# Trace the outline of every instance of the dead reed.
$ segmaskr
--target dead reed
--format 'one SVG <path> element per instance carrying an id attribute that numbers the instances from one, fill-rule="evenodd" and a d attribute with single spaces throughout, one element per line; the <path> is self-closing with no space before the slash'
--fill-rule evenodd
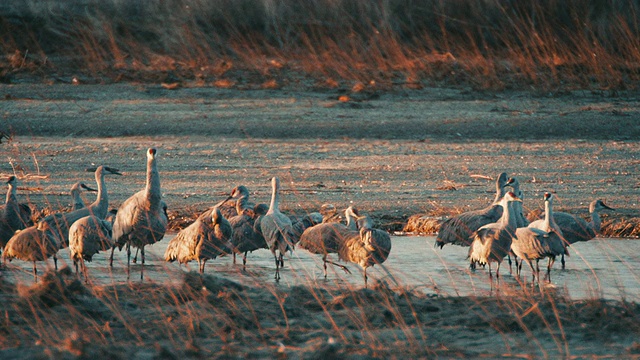
<path id="1" fill-rule="evenodd" d="M 580 88 L 618 90 L 637 87 L 640 71 L 640 40 L 637 3 L 626 1 L 551 0 L 510 2 L 502 0 L 480 1 L 428 1 L 392 0 L 373 2 L 350 0 L 331 1 L 201 0 L 146 0 L 133 2 L 84 0 L 46 2 L 34 1 L 4 2 L 0 7 L 0 77 L 6 82 L 17 74 L 25 73 L 47 78 L 49 73 L 60 79 L 81 75 L 104 81 L 147 81 L 171 84 L 181 81 L 196 86 L 204 85 L 267 88 L 278 88 L 284 86 L 327 87 L 359 85 L 360 89 L 374 90 L 398 85 L 413 89 L 432 84 L 464 85 L 479 89 L 535 88 L 543 91 Z"/>

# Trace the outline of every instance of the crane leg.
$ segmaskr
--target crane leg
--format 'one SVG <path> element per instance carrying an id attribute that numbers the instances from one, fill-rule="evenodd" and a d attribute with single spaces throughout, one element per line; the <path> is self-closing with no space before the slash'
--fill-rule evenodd
<path id="1" fill-rule="evenodd" d="M 551 281 L 550 272 L 552 267 L 555 262 L 555 257 L 549 257 L 548 265 L 547 270 L 547 278 L 550 283 Z"/>
<path id="2" fill-rule="evenodd" d="M 278 281 L 279 281 L 280 277 L 279 271 L 279 267 L 280 263 L 278 257 L 275 255 L 274 254 L 276 267 L 275 280 Z"/>
<path id="3" fill-rule="evenodd" d="M 136 249 L 136 252 L 133 259 L 132 260 L 132 261 L 135 265 L 137 262 L 137 258 L 139 249 Z"/>
<path id="4" fill-rule="evenodd" d="M 326 254 L 322 256 L 323 264 L 323 268 L 324 278 L 327 279 L 327 256 Z"/>
<path id="5" fill-rule="evenodd" d="M 57 264 L 57 256 L 55 255 L 53 256 L 54 264 L 54 268 L 57 272 L 58 269 Z"/>
<path id="6" fill-rule="evenodd" d="M 493 274 L 492 274 L 490 262 L 488 261 L 487 263 L 489 272 L 489 276 L 491 280 L 493 278 Z"/>
<path id="7" fill-rule="evenodd" d="M 130 244 L 127 244 L 127 280 L 131 279 L 130 278 L 130 261 L 131 253 Z"/>
<path id="8" fill-rule="evenodd" d="M 369 287 L 368 286 L 367 282 L 368 283 L 367 269 L 365 266 L 364 271 L 364 278 L 365 288 Z"/>
<path id="9" fill-rule="evenodd" d="M 33 268 L 34 280 L 36 284 L 37 282 L 37 272 L 36 263 L 34 260 L 33 264 Z"/>
<path id="10" fill-rule="evenodd" d="M 236 253 L 234 250 L 233 255 L 233 263 L 235 266 L 236 262 Z"/>
<path id="11" fill-rule="evenodd" d="M 324 259 L 325 274 L 325 278 L 327 277 L 326 272 L 326 264 L 328 263 L 333 265 L 339 267 L 345 271 L 345 273 L 350 274 L 351 274 L 350 270 L 345 266 L 341 264 L 336 263 L 332 261 Z"/>
<path id="12" fill-rule="evenodd" d="M 243 259 L 243 271 L 246 271 L 247 255 L 248 252 L 244 252 Z"/>
<path id="13" fill-rule="evenodd" d="M 140 249 L 141 259 L 142 266 L 141 267 L 141 281 L 143 280 L 144 270 L 145 257 L 144 252 L 144 247 L 143 245 Z"/>
<path id="14" fill-rule="evenodd" d="M 78 262 L 75 260 L 73 260 L 73 261 L 75 268 L 76 276 L 79 277 L 78 268 Z"/>
<path id="15" fill-rule="evenodd" d="M 109 259 L 109 266 L 112 267 L 113 265 L 113 259 L 115 248 L 116 246 L 114 245 L 111 250 L 111 253 Z"/>
<path id="16" fill-rule="evenodd" d="M 561 256 L 561 262 L 563 271 L 565 268 L 565 261 L 564 252 Z"/>
<path id="17" fill-rule="evenodd" d="M 204 274 L 204 270 L 206 262 L 206 259 L 202 259 L 201 261 L 200 268 L 200 274 L 202 275 Z"/>
<path id="18" fill-rule="evenodd" d="M 85 280 L 85 284 L 88 284 L 88 275 L 86 265 L 84 259 L 81 259 L 81 266 L 82 270 Z"/>
<path id="19" fill-rule="evenodd" d="M 522 261 L 518 266 L 517 262 L 515 267 L 516 269 L 516 275 L 519 279 L 521 273 Z"/>

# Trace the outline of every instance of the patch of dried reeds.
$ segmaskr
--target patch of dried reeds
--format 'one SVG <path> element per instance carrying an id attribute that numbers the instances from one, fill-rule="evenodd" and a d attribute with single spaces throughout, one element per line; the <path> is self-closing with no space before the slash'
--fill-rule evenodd
<path id="1" fill-rule="evenodd" d="M 133 3 L 118 1 L 75 0 L 60 2 L 5 2 L 0 7 L 0 79 L 7 82 L 17 73 L 80 72 L 88 76 L 124 81 L 130 80 L 246 88 L 278 88 L 286 86 L 360 86 L 360 90 L 374 90 L 398 85 L 414 89 L 434 82 L 449 85 L 466 84 L 478 89 L 500 89 L 529 86 L 542 89 L 581 88 L 619 89 L 636 88 L 640 71 L 638 4 L 626 1 L 549 0 L 541 1 L 426 1 L 394 0 L 379 2 L 365 2 L 350 0 L 301 2 L 293 0 L 279 1 L 252 0 L 228 1 L 175 0 L 171 1 L 147 0 Z"/>
<path id="2" fill-rule="evenodd" d="M 4 315 L 0 325 L 0 347 L 9 355 L 32 356 L 44 352 L 57 358 L 99 356 L 129 357 L 144 354 L 155 357 L 187 358 L 228 356 L 325 358 L 329 356 L 410 357 L 501 355 L 498 345 L 488 343 L 481 347 L 464 346 L 454 340 L 460 337 L 480 339 L 493 334 L 544 344 L 538 349 L 533 347 L 530 354 L 542 356 L 548 353 L 569 355 L 574 348 L 568 344 L 598 339 L 612 341 L 624 336 L 637 337 L 640 333 L 640 305 L 621 301 L 586 300 L 574 301 L 552 291 L 506 289 L 500 297 L 436 297 L 381 282 L 369 289 L 351 287 L 295 286 L 289 288 L 267 284 L 247 286 L 212 275 L 201 276 L 195 273 L 187 273 L 181 285 L 175 286 L 151 283 L 132 283 L 107 286 L 85 286 L 66 268 L 59 272 L 47 271 L 39 284 L 14 286 L 2 282 L 0 288 L 0 310 Z"/>

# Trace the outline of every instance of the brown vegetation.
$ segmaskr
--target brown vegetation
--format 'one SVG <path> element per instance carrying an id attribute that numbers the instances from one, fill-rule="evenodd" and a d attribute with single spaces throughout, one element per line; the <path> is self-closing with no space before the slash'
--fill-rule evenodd
<path id="1" fill-rule="evenodd" d="M 85 358 L 89 357 L 130 358 L 213 358 L 228 357 L 273 358 L 320 358 L 461 357 L 544 357 L 597 356 L 617 354 L 627 356 L 637 353 L 638 344 L 634 342 L 640 334 L 640 308 L 637 304 L 594 300 L 572 301 L 550 290 L 539 293 L 519 290 L 492 297 L 439 298 L 402 288 L 391 288 L 383 283 L 372 289 L 326 286 L 297 286 L 287 289 L 267 284 L 248 287 L 216 276 L 187 273 L 181 286 L 174 286 L 150 283 L 106 286 L 84 286 L 68 268 L 57 273 L 47 272 L 39 284 L 28 286 L 0 282 L 0 310 L 4 316 L 0 326 L 2 358 Z"/>
<path id="2" fill-rule="evenodd" d="M 632 1 L 545 0 L 509 1 L 413 1 L 407 0 L 371 1 L 343 0 L 339 1 L 193 0 L 144 0 L 135 2 L 83 0 L 41 2 L 42 1 L 3 2 L 0 6 L 0 59 L 0 78 L 7 83 L 19 75 L 72 82 L 70 77 L 84 75 L 94 81 L 124 81 L 128 80 L 173 83 L 184 80 L 194 86 L 209 85 L 244 88 L 277 88 L 283 86 L 334 87 L 340 84 L 357 87 L 361 90 L 387 88 L 397 85 L 415 89 L 431 84 L 467 84 L 477 89 L 534 88 L 551 90 L 585 88 L 621 90 L 636 87 L 640 78 L 640 37 L 638 4 Z"/>

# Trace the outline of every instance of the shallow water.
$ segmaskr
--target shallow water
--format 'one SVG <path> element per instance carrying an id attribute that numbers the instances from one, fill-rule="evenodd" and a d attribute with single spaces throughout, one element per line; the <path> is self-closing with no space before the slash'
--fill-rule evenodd
<path id="1" fill-rule="evenodd" d="M 470 273 L 466 259 L 467 248 L 446 245 L 442 250 L 433 247 L 435 237 L 393 237 L 391 255 L 382 267 L 377 265 L 368 270 L 369 282 L 386 281 L 391 285 L 395 283 L 431 294 L 452 295 L 486 295 L 496 291 L 518 291 L 523 285 L 515 276 L 510 274 L 507 260 L 503 262 L 500 271 L 500 282 L 491 282 L 486 268 Z M 566 269 L 562 271 L 559 258 L 552 270 L 550 283 L 542 281 L 543 288 L 565 293 L 574 299 L 593 298 L 623 299 L 640 302 L 640 241 L 615 239 L 597 239 L 587 242 L 574 244 L 570 249 L 571 256 L 566 259 Z M 348 275 L 339 268 L 329 265 L 327 281 L 323 276 L 321 257 L 300 249 L 285 257 L 285 267 L 281 272 L 280 286 L 307 284 L 327 286 L 351 284 L 357 286 L 364 286 L 362 271 L 358 265 L 346 264 L 352 273 Z M 235 266 L 230 256 L 208 261 L 204 273 L 214 273 L 250 285 L 274 283 L 275 264 L 271 253 L 265 249 L 248 254 L 247 272 L 242 272 L 242 258 L 238 257 Z M 172 235 L 168 235 L 159 243 L 146 247 L 145 281 L 164 283 L 179 283 L 188 267 L 162 261 L 163 253 Z M 90 282 L 103 285 L 126 282 L 126 253 L 116 251 L 113 270 L 108 267 L 108 253 L 96 254 L 92 263 L 87 263 Z M 32 265 L 15 259 L 0 274 L 11 281 L 29 283 L 33 282 Z M 58 253 L 58 266 L 72 265 L 67 248 Z M 140 281 L 141 264 L 133 264 L 131 268 L 131 281 Z M 531 286 L 531 271 L 526 263 L 521 273 L 526 287 Z M 540 262 L 541 272 L 546 271 L 547 259 Z M 45 269 L 45 265 L 39 262 L 38 269 L 40 276 Z M 197 271 L 197 262 L 192 262 L 189 269 Z M 50 258 L 46 266 L 53 267 L 53 262 Z"/>

